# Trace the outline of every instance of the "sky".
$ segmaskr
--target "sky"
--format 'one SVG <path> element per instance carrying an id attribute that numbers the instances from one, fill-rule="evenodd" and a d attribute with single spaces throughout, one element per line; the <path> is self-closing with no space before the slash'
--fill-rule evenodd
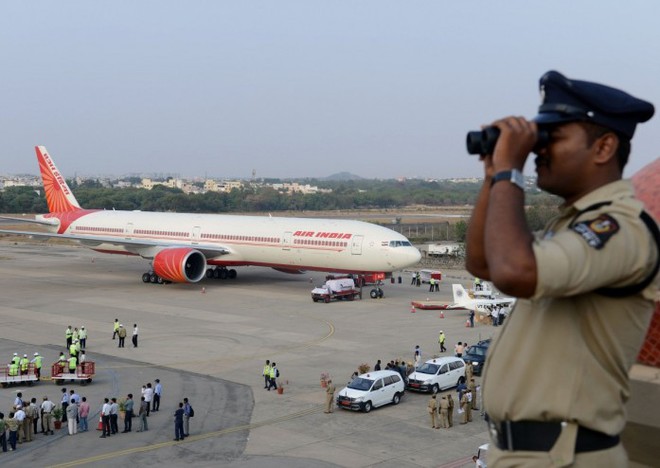
<path id="1" fill-rule="evenodd" d="M 1 2 L 0 11 L 0 174 L 38 173 L 34 145 L 45 145 L 64 175 L 115 175 L 151 173 L 228 178 L 270 177 L 277 178 L 324 177 L 344 171 L 367 178 L 421 177 L 426 178 L 481 177 L 482 165 L 465 151 L 465 133 L 506 115 L 534 116 L 539 104 L 538 79 L 551 68 L 567 76 L 612 85 L 660 106 L 660 2 L 638 0 L 469 1 L 383 0 L 173 1 L 169 0 L 57 1 L 36 0 L 28 2 Z M 660 115 L 637 128 L 627 177 L 660 156 Z M 533 165 L 529 160 L 524 173 L 533 176 Z"/>

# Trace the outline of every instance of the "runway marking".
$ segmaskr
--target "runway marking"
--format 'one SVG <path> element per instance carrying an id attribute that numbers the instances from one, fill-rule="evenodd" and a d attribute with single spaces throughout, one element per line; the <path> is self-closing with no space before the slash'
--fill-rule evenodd
<path id="1" fill-rule="evenodd" d="M 184 441 L 169 441 L 123 450 L 115 450 L 108 453 L 55 465 L 51 465 L 51 468 L 64 468 L 77 466 L 116 458 L 137 453 L 142 453 L 176 445 L 189 443 L 230 434 L 237 432 L 249 430 L 290 420 L 320 412 L 324 409 L 324 405 L 319 405 L 304 410 L 275 418 L 249 424 L 228 428 L 221 430 L 187 437 Z"/>

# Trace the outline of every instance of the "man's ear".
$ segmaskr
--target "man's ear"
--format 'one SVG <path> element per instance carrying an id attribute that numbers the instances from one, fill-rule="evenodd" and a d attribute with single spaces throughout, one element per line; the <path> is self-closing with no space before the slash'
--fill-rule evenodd
<path id="1" fill-rule="evenodd" d="M 598 164 L 606 164 L 617 158 L 617 154 L 619 143 L 619 138 L 614 132 L 607 132 L 596 140 L 593 145 L 595 153 L 594 161 Z"/>

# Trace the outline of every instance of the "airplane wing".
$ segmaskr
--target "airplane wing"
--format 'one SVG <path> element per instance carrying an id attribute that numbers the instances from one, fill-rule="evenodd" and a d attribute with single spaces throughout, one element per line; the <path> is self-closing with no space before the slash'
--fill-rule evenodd
<path id="1" fill-rule="evenodd" d="M 152 258 L 160 251 L 169 248 L 177 248 L 181 247 L 194 249 L 202 253 L 207 259 L 229 254 L 233 252 L 229 248 L 221 246 L 213 246 L 182 244 L 162 242 L 150 240 L 128 239 L 118 239 L 115 237 L 95 236 L 49 233 L 28 231 L 0 230 L 0 234 L 15 235 L 23 236 L 46 240 L 53 238 L 73 240 L 78 242 L 87 247 L 94 249 L 104 244 L 123 247 L 128 252 L 147 258 Z"/>
<path id="2" fill-rule="evenodd" d="M 8 222 L 27 223 L 36 224 L 46 226 L 56 226 L 60 223 L 56 219 L 40 220 L 24 218 L 19 218 L 3 216 L 0 216 L 0 222 Z"/>

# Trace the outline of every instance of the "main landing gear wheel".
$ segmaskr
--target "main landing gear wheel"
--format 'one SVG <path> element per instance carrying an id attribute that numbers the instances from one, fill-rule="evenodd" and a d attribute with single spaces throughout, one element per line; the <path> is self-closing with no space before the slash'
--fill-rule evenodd
<path id="1" fill-rule="evenodd" d="M 144 283 L 161 284 L 169 283 L 170 282 L 165 280 L 165 279 L 154 273 L 151 273 L 147 272 L 142 275 L 142 280 Z"/>
<path id="2" fill-rule="evenodd" d="M 224 267 L 219 267 L 215 268 L 211 268 L 207 269 L 206 273 L 206 277 L 210 279 L 234 279 L 238 276 L 236 270 L 232 269 L 228 269 Z"/>

